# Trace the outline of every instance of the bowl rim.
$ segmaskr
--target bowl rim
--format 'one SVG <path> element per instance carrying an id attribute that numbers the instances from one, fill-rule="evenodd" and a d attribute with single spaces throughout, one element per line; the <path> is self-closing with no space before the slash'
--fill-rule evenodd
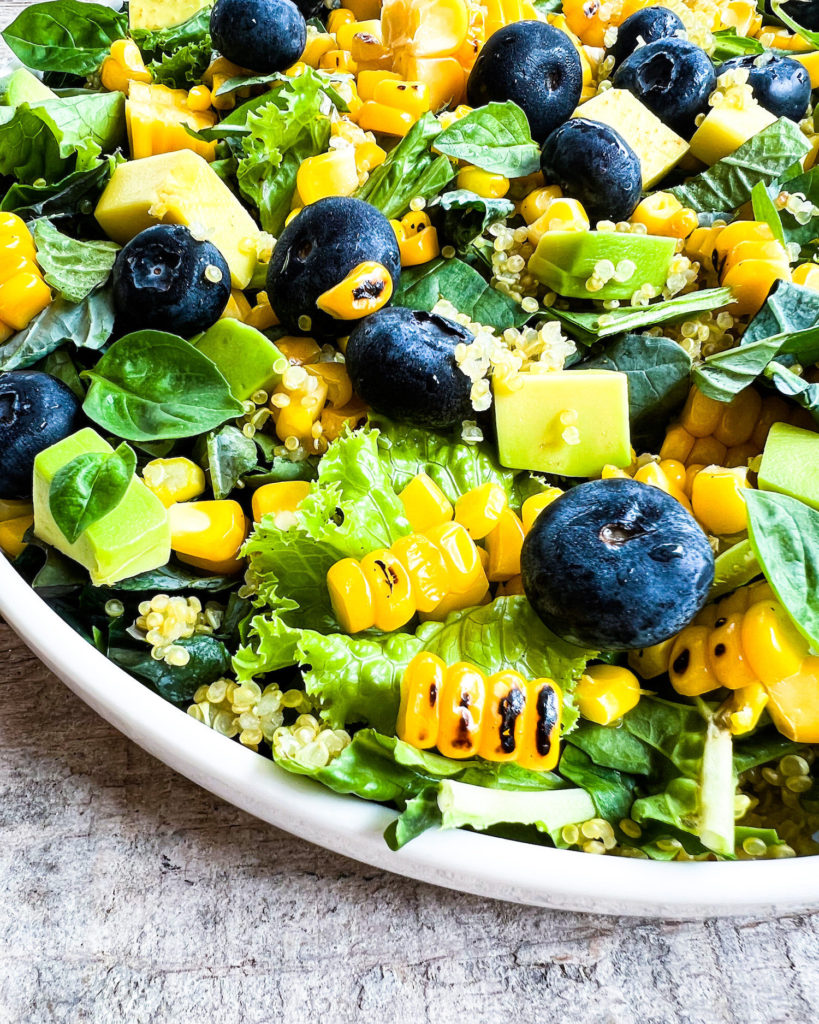
<path id="1" fill-rule="evenodd" d="M 30 648 L 69 688 L 118 730 L 179 773 L 228 802 L 300 838 L 379 869 L 467 893 L 553 909 L 662 918 L 700 918 L 754 913 L 769 916 L 819 907 L 819 873 L 816 856 L 774 861 L 684 863 L 597 856 L 537 846 L 460 830 L 424 834 L 396 853 L 388 849 L 382 834 L 395 812 L 355 797 L 336 794 L 310 779 L 288 773 L 266 758 L 207 728 L 114 664 L 63 621 L 2 556 L 0 560 L 0 614 Z"/>

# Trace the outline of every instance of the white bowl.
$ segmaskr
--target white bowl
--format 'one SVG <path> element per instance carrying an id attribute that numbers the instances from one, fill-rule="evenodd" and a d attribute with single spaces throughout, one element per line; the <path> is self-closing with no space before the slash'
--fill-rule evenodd
<path id="1" fill-rule="evenodd" d="M 597 913 L 640 915 L 660 918 L 796 912 L 819 907 L 819 868 L 814 857 L 777 861 L 725 863 L 660 863 L 555 850 L 463 831 L 440 832 L 421 836 L 396 853 L 389 850 L 381 834 L 394 815 L 388 809 L 347 796 L 337 795 L 310 780 L 284 772 L 267 759 L 206 728 L 117 667 L 64 623 L 33 591 L 4 558 L 0 557 L 0 613 L 41 660 L 90 706 L 134 742 L 188 778 L 236 806 L 299 837 L 378 868 L 461 891 L 525 904 Z"/>

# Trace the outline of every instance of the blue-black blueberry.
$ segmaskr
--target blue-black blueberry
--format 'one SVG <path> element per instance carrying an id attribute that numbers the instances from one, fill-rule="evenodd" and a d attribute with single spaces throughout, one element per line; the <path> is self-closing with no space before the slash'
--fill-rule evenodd
<path id="1" fill-rule="evenodd" d="M 303 53 L 306 41 L 306 22 L 303 13 L 291 0 L 217 0 L 211 11 L 210 30 L 214 48 L 229 60 L 245 69 L 264 74 L 284 71 L 295 63 Z"/>
<path id="2" fill-rule="evenodd" d="M 582 202 L 592 224 L 600 220 L 622 221 L 629 217 L 641 199 L 642 179 L 639 158 L 618 132 L 609 126 L 592 120 L 578 117 L 567 121 L 552 132 L 543 145 L 541 156 L 541 167 L 547 183 L 559 184 L 565 194 Z"/>
<path id="3" fill-rule="evenodd" d="M 0 373 L 0 499 L 28 499 L 32 494 L 34 461 L 39 452 L 64 439 L 79 428 L 81 408 L 79 400 L 67 385 L 58 379 L 44 372 L 28 370 Z"/>
<path id="4" fill-rule="evenodd" d="M 430 429 L 447 429 L 475 415 L 470 400 L 471 380 L 458 366 L 455 353 L 458 344 L 470 345 L 474 337 L 464 326 L 436 314 L 397 307 L 377 311 L 360 322 L 350 334 L 346 349 L 346 365 L 356 392 L 375 410 L 394 419 Z"/>
<path id="5" fill-rule="evenodd" d="M 747 70 L 749 84 L 758 103 L 777 117 L 785 117 L 798 122 L 804 118 L 811 99 L 811 86 L 809 74 L 803 65 L 791 58 L 767 53 L 763 54 L 750 54 L 730 59 L 720 66 L 720 75 L 730 70 Z"/>
<path id="6" fill-rule="evenodd" d="M 507 25 L 494 33 L 482 48 L 468 79 L 467 98 L 470 105 L 477 108 L 490 102 L 512 100 L 522 108 L 528 119 L 532 137 L 541 144 L 552 130 L 567 120 L 579 103 L 582 89 L 582 68 L 577 51 L 567 34 L 552 26 L 538 21 L 521 21 Z"/>
<path id="7" fill-rule="evenodd" d="M 626 19 L 618 28 L 616 40 L 610 51 L 615 60 L 615 64 L 619 65 L 640 46 L 662 39 L 671 38 L 679 38 L 685 34 L 685 26 L 681 19 L 669 8 L 658 6 L 652 6 L 641 9 Z"/>
<path id="8" fill-rule="evenodd" d="M 318 309 L 316 301 L 322 294 L 341 282 L 350 272 L 362 263 L 372 261 L 382 264 L 391 275 L 394 290 L 398 286 L 401 271 L 400 254 L 394 230 L 381 212 L 366 202 L 348 197 L 327 197 L 307 206 L 284 228 L 276 244 L 268 272 L 267 285 L 269 299 L 282 325 L 290 332 L 325 337 L 343 336 L 349 333 L 350 321 L 339 320 Z"/>
<path id="9" fill-rule="evenodd" d="M 523 586 L 528 599 L 543 622 L 559 636 L 582 646 L 596 650 L 626 650 L 654 645 L 674 635 L 691 620 L 705 603 L 714 574 L 714 558 L 705 533 L 677 500 L 660 489 L 628 479 L 606 479 L 575 486 L 541 512 L 523 544 L 521 563 Z"/>

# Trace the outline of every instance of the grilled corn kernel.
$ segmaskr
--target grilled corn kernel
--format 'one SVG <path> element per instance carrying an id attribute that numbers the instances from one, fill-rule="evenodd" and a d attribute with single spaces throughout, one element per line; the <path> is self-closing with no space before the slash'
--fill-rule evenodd
<path id="1" fill-rule="evenodd" d="M 472 192 L 484 198 L 501 198 L 506 195 L 510 187 L 509 179 L 499 174 L 491 173 L 474 166 L 469 165 L 462 168 L 458 173 L 456 183 L 458 187 Z"/>
<path id="2" fill-rule="evenodd" d="M 393 284 L 389 271 L 380 262 L 368 261 L 358 265 L 337 285 L 321 294 L 316 301 L 317 308 L 339 320 L 348 320 L 359 319 L 372 313 L 386 305 L 392 296 Z"/>
<path id="3" fill-rule="evenodd" d="M 490 582 L 502 582 L 520 574 L 521 567 L 520 563 L 521 551 L 525 534 L 522 522 L 512 510 L 507 507 L 502 510 L 497 523 L 487 536 L 485 542 L 488 557 L 487 576 Z"/>
<path id="4" fill-rule="evenodd" d="M 307 158 L 301 162 L 297 174 L 297 189 L 302 202 L 305 206 L 330 196 L 350 196 L 358 187 L 359 179 L 354 150 L 351 146 L 339 149 L 332 149 L 327 152 Z"/>
<path id="5" fill-rule="evenodd" d="M 457 499 L 454 509 L 454 520 L 466 528 L 473 540 L 478 540 L 486 537 L 498 522 L 501 514 L 507 505 L 506 493 L 498 484 L 486 483 L 470 490 Z"/>
<path id="6" fill-rule="evenodd" d="M 448 522 L 452 519 L 454 512 L 453 507 L 443 492 L 427 474 L 421 473 L 414 477 L 399 494 L 407 518 L 414 532 L 425 533 L 432 528 Z"/>
<path id="7" fill-rule="evenodd" d="M 531 496 L 523 502 L 521 509 L 521 518 L 524 532 L 528 533 L 541 512 L 563 494 L 562 489 L 555 487 L 549 487 L 545 491 Z"/>
<path id="8" fill-rule="evenodd" d="M 395 72 L 384 70 L 365 70 L 360 72 L 357 78 L 358 94 L 362 101 L 370 101 L 375 99 L 375 89 L 378 84 L 385 81 L 402 82 L 401 76 Z"/>
<path id="9" fill-rule="evenodd" d="M 756 675 L 749 665 L 744 653 L 742 641 L 742 624 L 745 612 L 735 612 L 727 615 L 720 615 L 710 635 L 708 653 L 710 665 L 721 685 L 733 690 L 749 686 L 759 681 Z"/>
<path id="10" fill-rule="evenodd" d="M 319 69 L 338 73 L 355 75 L 357 71 L 357 65 L 349 52 L 339 48 L 334 50 L 329 50 L 322 55 L 319 61 Z"/>
<path id="11" fill-rule="evenodd" d="M 436 258 L 440 253 L 440 246 L 436 227 L 430 226 L 417 233 L 399 240 L 399 249 L 402 267 L 409 267 L 424 264 Z"/>
<path id="12" fill-rule="evenodd" d="M 242 563 L 237 559 L 247 533 L 247 523 L 241 507 L 235 500 L 220 500 L 196 502 L 182 502 L 171 505 L 169 511 L 171 534 L 171 548 L 181 560 L 208 571 L 220 573 L 240 571 Z"/>
<path id="13" fill-rule="evenodd" d="M 203 494 L 205 490 L 205 474 L 201 467 L 183 456 L 167 459 L 157 459 L 150 462 L 143 469 L 142 477 L 145 484 L 167 508 L 177 502 L 186 502 Z"/>
<path id="14" fill-rule="evenodd" d="M 672 685 L 677 692 L 685 696 L 697 696 L 717 688 L 719 683 L 710 665 L 708 654 L 708 643 L 711 631 L 707 626 L 690 626 L 682 630 L 675 640 L 670 652 L 669 675 Z"/>
<path id="15" fill-rule="evenodd" d="M 326 581 L 332 607 L 343 632 L 354 635 L 375 625 L 372 593 L 367 579 L 360 565 L 355 559 L 345 558 L 335 563 L 327 572 Z"/>
<path id="16" fill-rule="evenodd" d="M 619 666 L 603 664 L 588 666 L 575 691 L 575 700 L 579 712 L 582 717 L 599 725 L 606 726 L 619 719 L 636 706 L 640 698 L 640 684 L 633 672 Z"/>
<path id="17" fill-rule="evenodd" d="M 755 729 L 769 700 L 767 692 L 763 684 L 757 680 L 746 686 L 735 689 L 719 708 L 718 716 L 727 722 L 729 731 L 734 735 L 743 735 Z"/>
<path id="18" fill-rule="evenodd" d="M 29 513 L 0 522 L 0 549 L 11 559 L 17 558 L 23 552 L 27 545 L 22 538 L 33 524 L 34 520 L 33 514 Z"/>
<path id="19" fill-rule="evenodd" d="M 447 568 L 440 550 L 426 537 L 421 534 L 415 533 L 399 539 L 392 546 L 391 550 L 405 568 L 410 580 L 417 610 L 421 613 L 432 612 L 448 594 Z"/>
<path id="20" fill-rule="evenodd" d="M 540 678 L 527 683 L 527 697 L 524 724 L 524 741 L 521 746 L 517 761 L 521 766 L 530 770 L 552 770 L 557 764 L 559 753 L 560 724 L 562 715 L 562 693 L 552 679 Z"/>
<path id="21" fill-rule="evenodd" d="M 447 671 L 445 664 L 439 657 L 428 652 L 422 652 L 413 659 L 402 680 L 400 702 L 396 728 L 396 733 L 402 740 L 419 749 L 428 749 L 437 745 L 439 732 L 439 703 Z"/>
<path id="22" fill-rule="evenodd" d="M 482 673 L 471 665 L 461 662 L 447 668 L 438 703 L 439 721 L 437 748 L 442 755 L 456 759 L 463 759 L 471 757 L 478 753 L 485 714 L 486 682 Z"/>
<path id="23" fill-rule="evenodd" d="M 491 677 L 488 681 L 485 713 L 478 753 L 485 759 L 495 761 L 515 761 L 523 741 L 527 690 L 526 681 L 520 674 L 512 670 L 506 670 Z"/>
<path id="24" fill-rule="evenodd" d="M 361 559 L 361 569 L 369 585 L 372 598 L 374 624 L 380 631 L 389 632 L 406 624 L 414 616 L 416 609 L 409 574 L 396 556 L 388 549 L 378 549 Z"/>
<path id="25" fill-rule="evenodd" d="M 694 514 L 706 532 L 718 536 L 726 536 L 744 531 L 747 527 L 747 510 L 743 491 L 749 488 L 746 468 L 729 469 L 716 466 L 708 466 L 694 476 L 691 492 L 691 502 Z"/>
<path id="26" fill-rule="evenodd" d="M 306 481 L 280 481 L 261 486 L 254 493 L 252 499 L 252 509 L 254 522 L 260 523 L 265 515 L 272 515 L 279 526 L 279 516 L 284 514 L 289 525 L 300 505 L 310 492 L 310 484 Z"/>
<path id="27" fill-rule="evenodd" d="M 423 82 L 408 82 L 384 79 L 375 85 L 373 97 L 374 101 L 408 113 L 417 120 L 430 109 L 429 87 Z"/>
<path id="28" fill-rule="evenodd" d="M 749 608 L 743 617 L 741 631 L 743 652 L 752 671 L 766 686 L 796 674 L 800 669 L 809 651 L 808 644 L 798 632 L 778 602 L 773 600 L 763 600 L 757 602 Z"/>

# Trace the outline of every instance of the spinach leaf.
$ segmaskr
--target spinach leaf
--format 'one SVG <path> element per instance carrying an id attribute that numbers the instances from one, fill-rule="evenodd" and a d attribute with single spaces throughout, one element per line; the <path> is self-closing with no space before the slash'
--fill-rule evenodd
<path id="1" fill-rule="evenodd" d="M 123 442 L 113 453 L 89 453 L 75 457 L 55 474 L 49 490 L 49 508 L 54 521 L 68 541 L 73 544 L 86 529 L 114 510 L 123 498 L 133 479 L 136 466 L 136 455 L 129 446 Z"/>
<path id="2" fill-rule="evenodd" d="M 634 775 L 653 776 L 658 769 L 659 759 L 654 751 L 647 743 L 630 733 L 626 729 L 602 726 L 583 720 L 570 735 L 568 742 L 581 749 L 598 765 Z"/>
<path id="3" fill-rule="evenodd" d="M 370 173 L 368 180 L 356 191 L 355 196 L 370 203 L 391 219 L 399 217 L 408 210 L 411 199 L 418 196 L 428 199 L 438 194 L 455 175 L 451 162 L 444 156 L 431 153 L 431 145 L 441 134 L 441 125 L 432 113 L 426 113 L 410 130 L 406 136 L 390 152 L 382 164 Z"/>
<path id="4" fill-rule="evenodd" d="M 45 280 L 66 300 L 73 303 L 80 303 L 93 291 L 108 280 L 119 250 L 117 243 L 106 241 L 80 241 L 62 233 L 49 220 L 41 219 L 34 223 L 33 235 L 37 249 L 37 259 L 44 272 Z"/>
<path id="5" fill-rule="evenodd" d="M 247 473 L 256 468 L 257 462 L 257 449 L 254 440 L 247 437 L 234 426 L 228 425 L 215 432 L 211 432 L 206 439 L 206 463 L 212 490 L 217 501 L 230 495 L 237 483 Z"/>
<path id="6" fill-rule="evenodd" d="M 514 210 L 514 205 L 510 200 L 486 198 L 464 189 L 455 189 L 434 198 L 428 205 L 428 209 L 440 207 L 442 214 L 440 231 L 444 238 L 462 253 L 469 249 L 470 243 L 492 223 L 508 217 Z"/>
<path id="7" fill-rule="evenodd" d="M 636 794 L 637 783 L 634 778 L 615 769 L 598 765 L 579 747 L 566 744 L 559 762 L 558 770 L 560 775 L 586 791 L 592 799 L 598 816 L 616 825 L 621 820 L 628 817 Z"/>
<path id="8" fill-rule="evenodd" d="M 225 645 L 214 637 L 206 635 L 196 635 L 189 638 L 181 638 L 175 643 L 189 653 L 189 662 L 183 666 L 172 666 L 152 658 L 148 644 L 136 649 L 126 645 L 124 639 L 116 639 L 109 643 L 107 655 L 113 662 L 132 674 L 148 682 L 165 699 L 177 704 L 189 703 L 200 686 L 209 684 L 230 673 L 230 655 Z"/>
<path id="9" fill-rule="evenodd" d="M 768 224 L 775 239 L 784 245 L 786 241 L 780 216 L 768 192 L 765 182 L 759 180 L 751 191 L 751 197 L 754 219 Z"/>
<path id="10" fill-rule="evenodd" d="M 451 158 L 466 161 L 486 171 L 510 178 L 521 177 L 534 173 L 540 169 L 540 150 L 532 138 L 527 118 L 522 109 L 511 100 L 502 103 L 492 102 L 471 112 L 442 131 L 435 142 L 435 148 Z"/>
<path id="11" fill-rule="evenodd" d="M 758 40 L 739 35 L 735 28 L 714 32 L 714 48 L 710 55 L 715 63 L 720 64 L 733 57 L 749 54 L 759 54 L 764 52 L 764 48 Z"/>
<path id="12" fill-rule="evenodd" d="M 801 331 L 819 324 L 819 293 L 811 289 L 780 280 L 775 285 L 761 309 L 751 321 L 742 337 L 741 345 L 745 346 L 779 335 Z"/>
<path id="13" fill-rule="evenodd" d="M 173 561 L 157 569 L 147 571 L 120 581 L 110 588 L 119 592 L 177 592 L 190 590 L 210 592 L 219 592 L 235 587 L 237 580 L 236 576 L 201 575 L 184 564 Z"/>
<path id="14" fill-rule="evenodd" d="M 88 171 L 75 171 L 53 184 L 12 184 L 0 204 L 0 210 L 14 212 L 27 221 L 48 216 L 51 220 L 69 218 L 73 220 L 90 216 L 93 210 L 93 204 L 109 180 L 118 161 L 116 157 L 110 156 Z"/>
<path id="15" fill-rule="evenodd" d="M 747 499 L 749 540 L 766 578 L 797 628 L 815 649 L 819 647 L 819 605 L 815 599 L 819 589 L 819 512 L 794 498 L 782 494 L 755 490 L 748 492 Z"/>
<path id="16" fill-rule="evenodd" d="M 599 355 L 583 362 L 581 368 L 616 370 L 627 374 L 628 382 L 630 419 L 632 431 L 636 437 L 643 436 L 660 422 L 665 423 L 673 411 L 684 402 L 687 394 L 691 369 L 691 359 L 678 343 L 668 338 L 629 334 L 613 342 Z"/>
<path id="17" fill-rule="evenodd" d="M 131 34 L 146 58 L 155 58 L 162 53 L 171 53 L 187 45 L 202 44 L 209 36 L 211 3 L 204 3 L 201 9 L 181 24 L 157 30 L 136 29 Z"/>
<path id="18" fill-rule="evenodd" d="M 815 241 L 819 235 L 818 212 L 809 218 L 806 223 L 802 223 L 786 208 L 778 212 L 781 221 L 786 242 L 794 242 L 804 247 Z M 778 182 L 774 187 L 780 191 L 785 191 L 791 194 L 801 194 L 813 204 L 815 211 L 819 203 L 819 167 L 814 166 L 808 171 Z"/>
<path id="19" fill-rule="evenodd" d="M 128 19 L 126 14 L 115 12 L 106 6 L 81 2 L 77 0 L 52 0 L 52 2 L 37 3 L 25 8 L 1 34 L 12 51 L 27 67 L 43 71 L 60 71 L 80 75 L 88 75 L 95 72 L 108 53 L 112 42 L 128 34 Z"/>
<path id="20" fill-rule="evenodd" d="M 683 205 L 699 211 L 727 212 L 735 210 L 750 199 L 753 187 L 758 182 L 770 183 L 781 176 L 795 163 L 801 160 L 810 149 L 807 141 L 796 123 L 786 118 L 781 118 L 738 147 L 736 151 L 716 163 L 712 167 L 685 183 L 670 190 Z"/>
<path id="21" fill-rule="evenodd" d="M 76 347 L 96 350 L 102 348 L 108 340 L 113 329 L 115 316 L 110 290 L 102 289 L 86 297 L 81 303 L 73 304 L 61 298 L 57 298 L 35 317 L 25 329 L 17 333 L 0 345 L 0 370 L 24 369 L 30 367 L 66 343 L 73 343 Z"/>
<path id="22" fill-rule="evenodd" d="M 393 297 L 393 305 L 430 312 L 441 299 L 449 300 L 461 313 L 469 314 L 471 320 L 502 331 L 507 328 L 524 324 L 533 315 L 526 312 L 513 299 L 491 287 L 478 271 L 466 263 L 456 258 L 448 259 L 438 258 L 420 266 L 408 268 L 402 272 L 400 283 Z"/>
<path id="23" fill-rule="evenodd" d="M 83 407 L 86 415 L 96 423 L 117 436 L 134 441 L 150 441 L 193 436 L 214 428 L 231 418 L 241 415 L 242 405 L 232 395 L 227 381 L 212 361 L 183 339 L 163 332 L 147 330 L 130 334 L 115 342 L 92 369 L 82 373 L 92 382 Z"/>

